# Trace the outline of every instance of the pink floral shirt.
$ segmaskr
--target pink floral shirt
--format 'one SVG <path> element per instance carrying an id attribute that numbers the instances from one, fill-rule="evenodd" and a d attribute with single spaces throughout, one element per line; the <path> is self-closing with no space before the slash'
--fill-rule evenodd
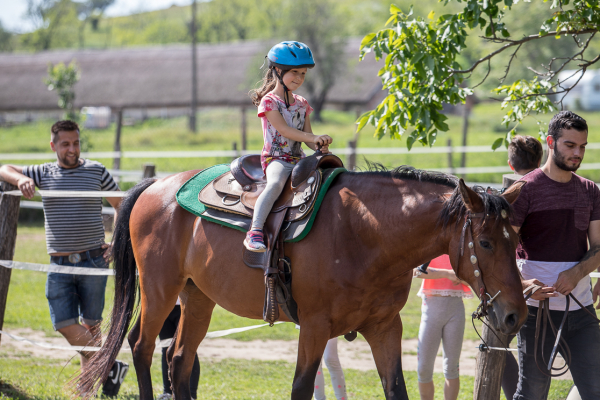
<path id="1" fill-rule="evenodd" d="M 258 109 L 258 117 L 261 118 L 263 132 L 264 144 L 261 155 L 261 164 L 264 171 L 272 160 L 281 160 L 295 165 L 301 159 L 305 157 L 305 155 L 301 148 L 301 143 L 284 137 L 273 127 L 266 117 L 265 112 L 277 110 L 281 114 L 288 125 L 289 126 L 299 130 L 303 130 L 306 118 L 313 110 L 305 98 L 295 94 L 292 94 L 294 101 L 287 109 L 284 101 L 273 93 L 268 93 L 262 99 Z"/>

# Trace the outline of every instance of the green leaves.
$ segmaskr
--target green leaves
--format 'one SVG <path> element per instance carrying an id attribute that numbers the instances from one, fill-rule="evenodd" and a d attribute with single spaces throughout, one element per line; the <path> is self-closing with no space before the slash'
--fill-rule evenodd
<path id="1" fill-rule="evenodd" d="M 436 19 L 432 10 L 426 19 L 403 13 L 399 7 L 392 5 L 386 29 L 367 35 L 361 43 L 361 59 L 369 52 L 373 52 L 377 60 L 385 58 L 385 63 L 379 72 L 384 88 L 389 94 L 375 110 L 365 113 L 357 121 L 359 131 L 369 124 L 375 126 L 375 136 L 379 138 L 386 136 L 396 139 L 408 134 L 407 145 L 409 149 L 416 143 L 432 146 L 435 142 L 438 133 L 449 129 L 441 106 L 464 103 L 466 97 L 474 91 L 468 86 L 479 82 L 466 82 L 474 72 L 481 68 L 486 80 L 488 61 L 492 68 L 506 69 L 509 77 L 510 64 L 522 46 L 540 46 L 534 41 L 554 32 L 557 38 L 569 35 L 574 36 L 581 50 L 587 36 L 576 36 L 600 31 L 600 0 L 554 0 L 551 5 L 555 12 L 529 35 L 512 38 L 504 17 L 519 0 L 454 0 L 464 6 L 461 12 L 442 15 Z M 511 84 L 498 86 L 493 92 L 504 97 L 501 107 L 507 111 L 502 121 L 507 128 L 512 127 L 504 138 L 497 139 L 492 145 L 493 150 L 507 145 L 523 120 L 529 116 L 553 112 L 557 109 L 549 96 L 556 91 L 556 84 L 551 81 L 566 58 L 548 59 L 547 63 L 541 73 L 533 72 L 533 78 L 522 76 Z M 490 46 L 464 69 L 458 62 L 460 54 L 467 46 L 467 39 L 472 32 L 497 46 Z M 583 71 L 598 60 L 596 52 L 590 57 L 583 57 L 583 50 L 571 58 Z M 496 57 L 504 51 L 511 57 L 507 65 L 495 65 Z M 541 136 L 545 135 L 543 123 L 539 122 Z"/>
<path id="2" fill-rule="evenodd" d="M 365 113 L 357 120 L 358 130 L 362 129 L 369 123 L 375 127 L 375 136 L 379 138 L 387 136 L 393 139 L 400 139 L 405 132 L 412 128 L 406 143 L 409 148 L 416 142 L 432 146 L 435 142 L 438 131 L 447 131 L 446 117 L 440 112 L 444 103 L 456 104 L 464 100 L 465 96 L 471 92 L 468 88 L 460 88 L 462 78 L 453 75 L 454 68 L 458 66 L 456 58 L 465 42 L 464 22 L 452 15 L 445 15 L 435 20 L 433 12 L 429 14 L 428 21 L 405 14 L 396 6 L 391 7 L 393 25 L 389 28 L 367 35 L 361 43 L 361 59 L 368 52 L 373 52 L 378 60 L 385 57 L 385 65 L 379 72 L 384 88 L 389 94 L 375 110 Z"/>
<path id="3" fill-rule="evenodd" d="M 57 65 L 48 64 L 48 76 L 44 79 L 44 83 L 46 84 L 49 91 L 57 90 L 58 96 L 58 106 L 66 111 L 66 115 L 67 119 L 77 120 L 78 115 L 74 110 L 74 105 L 75 93 L 73 87 L 80 77 L 79 68 L 74 60 L 67 66 L 63 63 L 55 64 Z"/>

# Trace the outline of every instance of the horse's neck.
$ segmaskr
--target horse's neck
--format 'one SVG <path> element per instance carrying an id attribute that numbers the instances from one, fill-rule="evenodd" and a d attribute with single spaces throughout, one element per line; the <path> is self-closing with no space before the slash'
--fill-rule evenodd
<path id="1" fill-rule="evenodd" d="M 393 180 L 393 185 L 390 178 L 376 177 L 380 179 L 356 181 L 350 185 L 347 200 L 350 207 L 346 207 L 349 218 L 356 220 L 355 227 L 364 242 L 376 253 L 374 267 L 386 268 L 386 266 L 395 265 L 408 270 L 448 252 L 449 244 L 451 238 L 447 231 L 437 221 L 443 206 L 443 195 L 453 191 L 448 187 L 431 183 Z"/>

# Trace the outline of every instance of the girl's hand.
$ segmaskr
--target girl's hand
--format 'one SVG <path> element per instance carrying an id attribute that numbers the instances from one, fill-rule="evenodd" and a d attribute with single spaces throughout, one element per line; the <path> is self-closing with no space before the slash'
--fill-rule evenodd
<path id="1" fill-rule="evenodd" d="M 326 135 L 314 135 L 313 139 L 313 143 L 316 144 L 323 146 L 327 146 L 332 143 L 333 139 L 330 136 Z"/>

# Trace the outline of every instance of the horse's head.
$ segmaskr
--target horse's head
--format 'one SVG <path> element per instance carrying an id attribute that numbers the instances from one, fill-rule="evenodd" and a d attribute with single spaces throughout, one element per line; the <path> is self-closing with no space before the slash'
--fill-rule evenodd
<path id="1" fill-rule="evenodd" d="M 508 335 L 516 333 L 527 318 L 527 308 L 522 292 L 521 277 L 516 264 L 516 249 L 518 242 L 518 236 L 513 230 L 509 222 L 510 206 L 518 197 L 523 183 L 515 184 L 501 196 L 487 193 L 483 188 L 468 188 L 461 178 L 457 188 L 450 199 L 446 201 L 442 215 L 443 220 L 448 224 L 450 215 L 456 218 L 449 250 L 451 263 L 459 278 L 469 283 L 475 293 L 481 300 L 480 311 L 489 315 L 491 322 L 495 328 Z"/>

